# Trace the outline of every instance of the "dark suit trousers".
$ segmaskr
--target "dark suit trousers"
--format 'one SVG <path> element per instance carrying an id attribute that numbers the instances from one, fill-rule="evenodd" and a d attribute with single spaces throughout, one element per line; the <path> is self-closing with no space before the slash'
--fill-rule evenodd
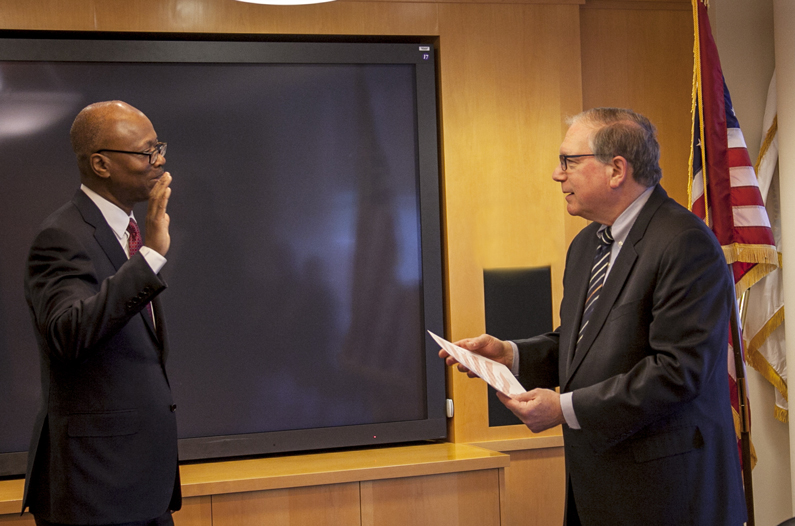
<path id="1" fill-rule="evenodd" d="M 106 525 L 109 526 L 174 526 L 171 512 L 168 511 L 164 514 L 157 518 L 146 521 L 130 522 L 113 525 Z M 74 526 L 72 525 L 66 525 L 58 523 L 52 523 L 34 516 L 35 522 L 37 526 Z"/>
<path id="2" fill-rule="evenodd" d="M 574 493 L 570 482 L 569 480 L 567 490 L 566 505 L 564 523 L 565 526 L 582 526 L 576 507 L 576 503 Z"/>

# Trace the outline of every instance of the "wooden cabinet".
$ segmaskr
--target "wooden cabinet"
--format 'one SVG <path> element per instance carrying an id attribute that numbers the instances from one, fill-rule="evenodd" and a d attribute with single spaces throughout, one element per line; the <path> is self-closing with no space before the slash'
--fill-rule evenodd
<path id="1" fill-rule="evenodd" d="M 447 443 L 394 447 L 186 465 L 181 468 L 185 506 L 175 516 L 176 526 L 300 525 L 383 526 L 414 524 L 428 524 L 458 526 L 497 526 L 501 524 L 500 498 L 503 491 L 503 471 L 510 461 L 509 455 L 477 447 Z"/>
<path id="2" fill-rule="evenodd" d="M 428 444 L 195 464 L 180 466 L 184 500 L 183 507 L 174 517 L 176 526 L 239 526 L 244 525 L 387 526 L 433 524 L 437 526 L 498 526 L 503 524 L 505 481 L 504 470 L 510 463 L 510 455 L 478 447 L 449 443 Z M 0 481 L 0 524 L 33 526 L 31 515 L 19 516 L 23 485 L 23 480 Z"/>

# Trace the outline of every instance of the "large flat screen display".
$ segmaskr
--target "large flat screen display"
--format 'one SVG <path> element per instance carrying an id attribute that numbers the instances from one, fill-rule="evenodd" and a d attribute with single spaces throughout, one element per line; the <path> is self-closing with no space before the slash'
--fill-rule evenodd
<path id="1" fill-rule="evenodd" d="M 40 401 L 39 357 L 22 285 L 27 250 L 39 224 L 78 190 L 80 177 L 68 137 L 72 120 L 81 108 L 94 101 L 124 100 L 149 116 L 160 139 L 168 143 L 166 168 L 173 176 L 170 206 L 172 244 L 162 273 L 169 288 L 162 294 L 171 347 L 167 371 L 177 407 L 180 459 L 192 460 L 437 439 L 445 437 L 444 370 L 425 329 L 444 334 L 435 68 L 433 48 L 424 44 L 150 40 L 126 37 L 119 39 L 4 38 L 0 46 L 0 180 L 5 197 L 0 219 L 0 477 L 23 474 L 31 429 Z M 134 212 L 144 218 L 145 203 Z"/>

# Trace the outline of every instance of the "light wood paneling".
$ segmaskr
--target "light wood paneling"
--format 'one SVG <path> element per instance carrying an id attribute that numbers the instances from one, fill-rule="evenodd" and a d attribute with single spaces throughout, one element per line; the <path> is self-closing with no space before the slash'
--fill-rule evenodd
<path id="1" fill-rule="evenodd" d="M 489 0 L 485 2 L 482 0 L 436 0 L 436 3 L 480 3 L 503 4 L 554 4 L 565 5 L 569 4 L 574 5 L 579 5 L 583 4 L 588 0 Z M 429 0 L 340 0 L 343 1 L 365 1 L 388 2 L 426 2 Z"/>
<path id="2" fill-rule="evenodd" d="M 581 8 L 590 9 L 620 9 L 624 10 L 629 9 L 679 10 L 691 11 L 691 4 L 690 0 L 617 0 L 587 0 Z"/>
<path id="3" fill-rule="evenodd" d="M 513 439 L 500 440 L 479 442 L 470 444 L 474 446 L 483 448 L 498 452 L 507 452 L 551 448 L 558 448 L 563 446 L 563 437 L 559 434 L 545 436 L 533 433 L 530 437 Z"/>
<path id="4" fill-rule="evenodd" d="M 440 52 L 442 117 L 450 337 L 454 340 L 484 332 L 483 270 L 489 268 L 552 266 L 553 302 L 557 305 L 562 294 L 561 279 L 568 237 L 575 228 L 565 213 L 565 204 L 558 184 L 550 179 L 564 131 L 562 116 L 581 111 L 578 6 L 480 5 L 440 5 Z M 529 436 L 529 431 L 523 426 L 488 428 L 485 383 L 450 372 L 448 389 L 457 406 L 450 433 L 454 441 L 465 442 Z"/>
<path id="5" fill-rule="evenodd" d="M 265 525 L 270 526 L 308 525 L 319 526 L 359 526 L 360 522 L 359 483 L 342 484 L 224 495 L 213 496 L 213 526 Z"/>
<path id="6" fill-rule="evenodd" d="M 21 508 L 22 498 L 24 490 L 24 479 L 0 481 L 0 515 L 5 514 L 19 514 Z"/>
<path id="7" fill-rule="evenodd" d="M 206 496 L 204 497 L 195 497 L 183 499 L 183 504 L 181 510 L 173 514 L 173 518 L 176 526 L 213 526 L 212 507 L 212 497 Z"/>
<path id="8" fill-rule="evenodd" d="M 18 513 L 13 515 L 0 515 L 0 523 L 4 526 L 35 526 L 35 521 L 32 515 L 26 513 L 21 516 Z"/>
<path id="9" fill-rule="evenodd" d="M 3 0 L 0 16 L 0 28 L 12 29 L 95 31 L 183 32 L 289 34 L 363 35 L 437 35 L 437 8 L 434 3 L 358 2 L 338 2 L 301 6 L 269 6 L 238 2 L 230 0 L 58 0 Z"/>
<path id="10" fill-rule="evenodd" d="M 657 126 L 661 150 L 662 182 L 669 195 L 685 206 L 687 199 L 687 169 L 690 145 L 693 30 L 692 13 L 688 10 L 583 9 L 582 14 L 583 108 L 603 106 L 629 107 L 647 116 Z"/>
<path id="11" fill-rule="evenodd" d="M 508 465 L 509 457 L 501 453 L 462 444 L 441 443 L 434 444 L 284 456 L 268 458 L 184 465 L 180 469 L 184 496 L 211 495 L 342 483 L 358 481 L 411 477 L 433 474 L 500 468 Z"/>
<path id="12" fill-rule="evenodd" d="M 451 526 L 496 526 L 500 524 L 499 470 L 482 471 L 368 482 L 361 482 L 361 526 L 395 526 L 418 525 Z"/>
<path id="13" fill-rule="evenodd" d="M 511 464 L 505 470 L 506 503 L 507 508 L 505 512 L 507 519 L 503 526 L 521 525 L 526 526 L 545 526 L 563 524 L 565 496 L 565 464 L 563 447 L 510 452 Z"/>

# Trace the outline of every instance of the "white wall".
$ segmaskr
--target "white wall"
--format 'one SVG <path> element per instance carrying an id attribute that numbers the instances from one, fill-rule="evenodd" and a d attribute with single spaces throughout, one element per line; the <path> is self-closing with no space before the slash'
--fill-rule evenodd
<path id="1" fill-rule="evenodd" d="M 762 137 L 762 122 L 769 83 L 775 67 L 773 0 L 711 0 L 709 14 L 720 56 L 724 74 L 752 161 L 757 157 Z M 789 426 L 774 419 L 774 388 L 755 370 L 748 368 L 748 380 L 752 417 L 752 438 L 759 460 L 753 472 L 756 526 L 774 526 L 793 515 L 789 444 Z M 795 309 L 787 309 L 795 314 Z"/>

